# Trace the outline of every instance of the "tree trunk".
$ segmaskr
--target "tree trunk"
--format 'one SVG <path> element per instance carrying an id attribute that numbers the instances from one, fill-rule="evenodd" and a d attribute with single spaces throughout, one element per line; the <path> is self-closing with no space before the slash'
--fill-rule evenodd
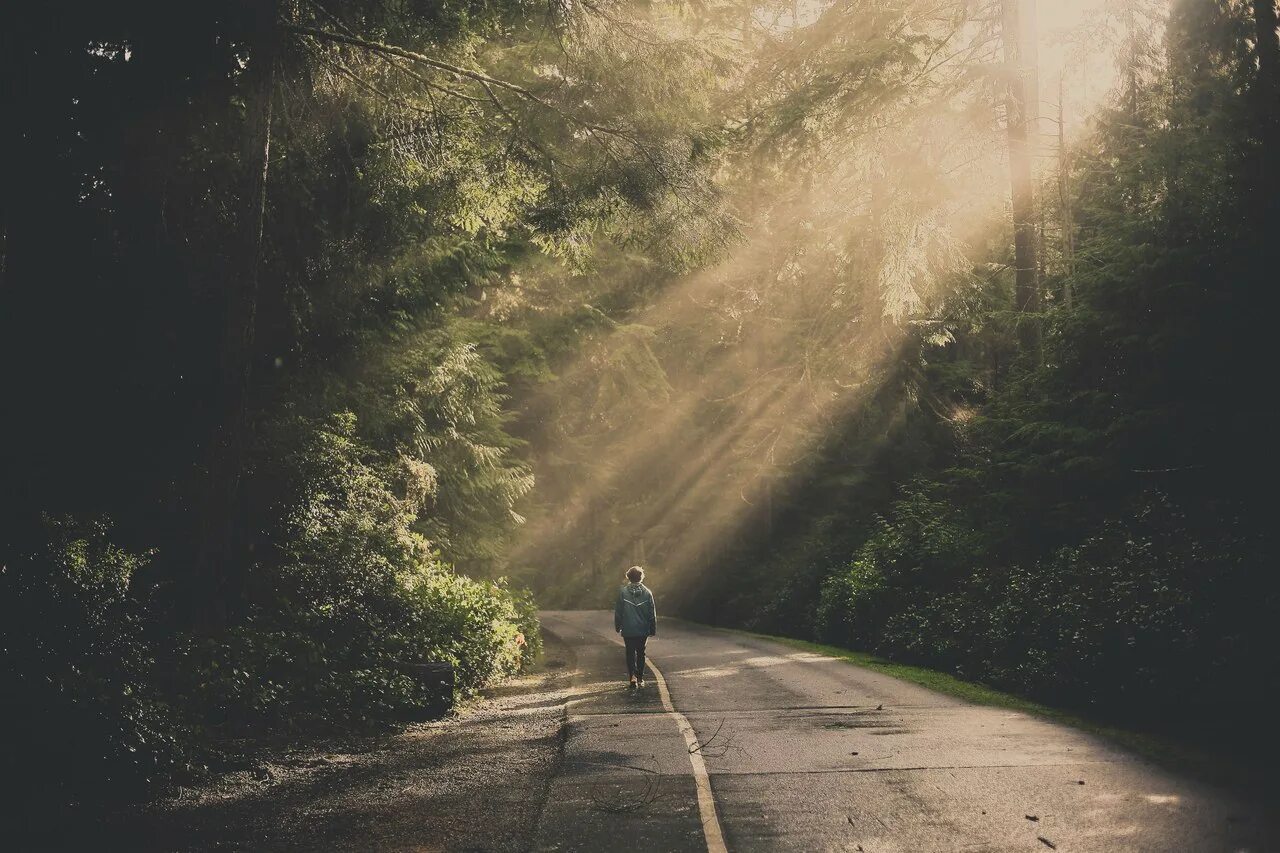
<path id="1" fill-rule="evenodd" d="M 1260 77 L 1265 88 L 1270 89 L 1270 94 L 1277 94 L 1277 89 L 1280 84 L 1280 41 L 1277 36 L 1278 18 L 1275 0 L 1254 0 L 1253 7 L 1255 25 L 1256 49 L 1258 57 Z"/>
<path id="2" fill-rule="evenodd" d="M 1038 353 L 1040 342 L 1039 322 L 1035 316 L 1040 310 L 1040 301 L 1033 185 L 1033 152 L 1038 124 L 1036 117 L 1038 111 L 1037 56 L 1032 0 L 1002 0 L 1002 34 L 1004 55 L 1009 76 L 1006 101 L 1007 126 L 1015 250 L 1015 307 L 1018 312 L 1034 316 L 1020 318 L 1019 339 L 1024 350 Z"/>
<path id="3" fill-rule="evenodd" d="M 1126 77 L 1125 87 L 1126 91 L 1125 100 L 1130 119 L 1136 124 L 1139 106 L 1138 98 L 1139 92 L 1138 73 L 1141 57 L 1139 48 L 1136 12 L 1133 2 L 1129 0 L 1123 7 L 1123 24 L 1125 28 L 1127 44 L 1127 55 L 1125 59 Z"/>
<path id="4" fill-rule="evenodd" d="M 0 68 L 3 74 L 0 84 L 3 100 L 0 107 L 8 118 L 6 125 L 0 132 L 0 153 L 4 158 L 5 165 L 0 177 L 0 301 L 4 298 L 8 282 L 11 224 L 15 216 L 19 198 L 24 196 L 20 183 L 26 171 L 21 153 L 23 139 L 21 131 L 25 114 L 23 96 L 27 89 L 24 72 L 27 66 L 25 51 L 21 50 L 17 22 L 11 21 L 0 32 Z"/>
<path id="5" fill-rule="evenodd" d="M 1275 0 L 1254 0 L 1253 5 L 1258 72 L 1259 108 L 1261 112 L 1263 147 L 1264 190 L 1270 192 L 1276 190 L 1275 171 L 1275 159 L 1280 153 L 1280 106 L 1280 39 L 1277 34 L 1278 18 Z"/>
<path id="6" fill-rule="evenodd" d="M 1058 186 L 1061 214 L 1063 265 L 1064 278 L 1063 283 L 1063 299 L 1065 307 L 1069 309 L 1073 306 L 1073 284 L 1075 239 L 1074 228 L 1073 202 L 1070 184 L 1070 151 L 1067 144 L 1065 130 L 1065 88 L 1061 74 L 1059 78 L 1057 117 L 1058 151 Z"/>
<path id="7" fill-rule="evenodd" d="M 264 252 L 264 230 L 279 36 L 279 0 L 269 0 L 258 5 L 245 81 L 246 121 L 241 265 L 235 279 L 228 282 L 226 321 L 221 359 L 217 430 L 210 449 L 208 477 L 209 495 L 204 522 L 204 539 L 199 557 L 201 576 L 195 586 L 197 627 L 206 632 L 216 632 L 226 625 L 230 608 L 239 601 L 243 588 L 245 555 L 237 548 L 242 479 L 249 445 L 249 393 L 252 374 L 261 270 Z"/>

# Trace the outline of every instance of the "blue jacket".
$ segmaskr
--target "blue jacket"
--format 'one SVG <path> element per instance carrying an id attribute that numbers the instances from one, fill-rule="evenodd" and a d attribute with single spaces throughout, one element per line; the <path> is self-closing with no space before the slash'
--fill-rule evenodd
<path id="1" fill-rule="evenodd" d="M 628 583 L 620 588 L 615 607 L 615 629 L 625 637 L 652 636 L 656 635 L 656 609 L 652 592 L 641 583 Z"/>

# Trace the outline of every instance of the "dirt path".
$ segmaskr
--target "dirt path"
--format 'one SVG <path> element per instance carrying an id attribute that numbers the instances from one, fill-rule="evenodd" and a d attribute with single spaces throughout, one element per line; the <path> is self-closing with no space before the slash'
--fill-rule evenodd
<path id="1" fill-rule="evenodd" d="M 449 720 L 412 726 L 400 734 L 324 750 L 309 749 L 278 756 L 260 769 L 229 774 L 208 785 L 135 813 L 117 815 L 93 838 L 93 849 L 140 851 L 519 851 L 527 848 L 560 756 L 565 702 L 573 693 L 574 670 L 572 652 L 550 637 L 544 660 L 532 673 L 505 683 Z M 49 849 L 85 849 L 86 838 L 62 837 L 51 831 Z"/>

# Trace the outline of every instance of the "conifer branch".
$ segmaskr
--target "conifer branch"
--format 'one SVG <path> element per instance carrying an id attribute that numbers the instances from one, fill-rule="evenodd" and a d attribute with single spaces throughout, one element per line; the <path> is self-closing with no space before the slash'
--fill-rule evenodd
<path id="1" fill-rule="evenodd" d="M 523 86 L 477 71 L 429 57 L 423 54 L 397 46 L 360 37 L 315 28 L 289 24 L 284 29 L 295 34 L 311 37 L 319 40 L 361 48 L 372 52 L 401 58 L 462 78 L 481 84 L 484 88 L 497 87 L 513 93 L 558 115 L 584 130 L 616 136 L 636 145 L 640 144 L 633 136 L 624 131 L 585 120 L 547 101 Z"/>

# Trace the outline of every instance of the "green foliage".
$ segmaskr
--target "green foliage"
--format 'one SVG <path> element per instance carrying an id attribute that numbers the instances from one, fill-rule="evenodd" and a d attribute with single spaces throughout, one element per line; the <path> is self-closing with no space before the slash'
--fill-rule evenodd
<path id="1" fill-rule="evenodd" d="M 190 705 L 213 723 L 242 731 L 314 728 L 318 726 L 371 725 L 404 716 L 429 698 L 399 665 L 436 660 L 455 666 L 457 690 L 466 695 L 516 670 L 538 647 L 538 628 L 526 597 L 509 592 L 503 584 L 469 579 L 444 564 L 427 539 L 413 528 L 442 488 L 434 468 L 410 456 L 383 457 L 359 439 L 357 417 L 344 411 L 318 424 L 295 418 L 274 426 L 276 473 L 291 484 L 273 554 L 257 566 L 258 603 L 245 621 L 222 638 L 189 644 L 182 669 L 190 679 Z M 522 648 L 516 639 L 523 630 L 527 644 Z"/>
<path id="2" fill-rule="evenodd" d="M 926 663 L 1052 702 L 1130 721 L 1159 717 L 1167 724 L 1209 712 L 1254 664 L 1246 663 L 1264 613 L 1275 606 L 1274 591 L 1259 574 L 1261 542 L 1227 528 L 1210 537 L 1192 534 L 1185 517 L 1161 494 L 1146 495 L 1128 519 L 1106 521 L 1096 534 L 1028 563 L 1001 563 L 972 531 L 973 518 L 955 507 L 924 499 L 918 493 L 902 499 L 848 569 L 827 579 L 819 609 L 825 638 L 909 662 Z M 925 521 L 919 511 L 942 515 L 939 520 Z"/>
<path id="3" fill-rule="evenodd" d="M 41 782 L 43 794 L 63 798 L 100 797 L 95 790 L 109 784 L 114 796 L 129 796 L 191 773 L 210 755 L 211 739 L 377 727 L 411 715 L 434 697 L 402 665 L 438 660 L 455 666 L 457 691 L 466 696 L 527 664 L 542 648 L 534 603 L 528 593 L 510 591 L 503 583 L 469 579 L 446 565 L 414 526 L 439 488 L 432 468 L 407 456 L 384 458 L 358 439 L 356 416 L 343 412 L 316 424 L 295 415 L 271 428 L 273 474 L 288 483 L 269 551 L 254 566 L 255 605 L 237 625 L 214 637 L 172 632 L 136 578 L 148 561 L 111 544 L 105 524 L 50 523 L 48 545 L 5 566 L 0 577 L 4 696 L 7 716 L 27 734 L 5 748 L 13 766 Z"/>
<path id="4" fill-rule="evenodd" d="M 285 410 L 306 413 L 303 420 L 280 420 L 263 455 L 270 460 L 309 430 L 306 419 L 325 419 L 332 411 L 360 412 L 359 424 L 351 420 L 352 438 L 385 461 L 371 477 L 384 478 L 417 497 L 406 510 L 412 517 L 409 522 L 450 563 L 474 574 L 494 576 L 500 573 L 503 544 L 511 530 L 522 521 L 515 506 L 534 484 L 529 469 L 517 456 L 522 444 L 508 433 L 504 375 L 471 337 L 492 341 L 494 337 L 478 324 L 419 322 L 365 348 L 348 371 L 318 370 L 299 384 Z"/>
<path id="5" fill-rule="evenodd" d="M 68 743 L 68 778 L 156 777 L 181 763 L 186 745 L 229 734 L 258 736 L 387 723 L 424 699 L 401 665 L 429 659 L 454 663 L 463 695 L 515 671 L 541 649 L 534 599 L 504 583 L 507 544 L 532 480 L 506 394 L 552 380 L 549 352 L 577 346 L 580 298 L 565 318 L 524 289 L 592 270 L 603 241 L 686 268 L 725 240 L 730 221 L 710 180 L 717 135 L 706 128 L 711 95 L 689 81 L 719 82 L 733 70 L 689 41 L 637 51 L 631 35 L 580 8 L 488 1 L 459 4 L 203 4 L 178 18 L 75 2 L 57 12 L 25 6 L 5 29 L 5 68 L 32 83 L 14 96 L 14 125 L 33 128 L 10 154 L 27 165 L 5 189 L 0 336 L 7 366 L 31 352 L 47 353 L 13 375 L 7 404 L 28 416 L 3 419 L 0 562 L 5 568 L 5 693 L 22 694 L 32 742 Z M 119 519 L 116 541 L 151 548 L 145 561 L 86 533 L 48 546 L 38 513 L 89 509 Z M 507 80 L 492 84 L 392 55 L 389 44 Z M 641 370 L 653 336 L 637 325 L 631 359 Z M 303 35 L 286 24 L 328 31 L 329 37 Z M 256 28 L 277 24 L 270 48 Z M 113 412 L 84 429 L 85 412 Z M 223 508 L 233 535 L 219 537 Z M 76 720 L 70 738 L 55 727 Z"/>
<path id="6" fill-rule="evenodd" d="M 913 1 L 819 5 L 806 25 L 784 4 L 533 4 L 528 2 L 281 4 L 278 52 L 265 58 L 253 22 L 263 3 L 196 4 L 182 20 L 72 0 L 15 9 L 2 61 L 13 78 L 14 171 L 6 188 L 0 267 L 0 364 L 21 366 L 7 377 L 0 580 L 5 701 L 21 710 L 32 742 L 64 745 L 68 779 L 129 787 L 188 766 L 198 736 L 377 726 L 407 713 L 425 698 L 402 664 L 433 658 L 455 664 L 464 694 L 515 671 L 541 648 L 533 598 L 500 580 L 510 569 L 551 574 L 541 588 L 584 601 L 638 549 L 686 574 L 693 612 L 760 628 L 818 635 L 1094 708 L 1209 710 L 1178 696 L 1178 678 L 1206 697 L 1252 667 L 1269 673 L 1276 581 L 1260 572 L 1269 539 L 1269 419 L 1271 312 L 1261 309 L 1275 271 L 1275 129 L 1245 3 L 1174 3 L 1163 50 L 1131 32 L 1125 90 L 1077 147 L 1059 191 L 1075 218 L 1044 205 L 1045 312 L 1013 312 L 1007 233 L 951 233 L 996 158 L 990 106 L 1005 82 L 974 4 Z M 210 480 L 235 497 L 233 542 L 210 542 Z M 120 523 L 112 546 L 101 527 L 43 526 L 43 512 L 108 513 Z M 246 176 L 266 148 L 252 117 L 272 104 L 265 195 Z M 1044 348 L 1018 351 L 1019 330 L 1039 324 Z M 533 547 L 509 553 L 527 513 Z M 228 616 L 200 625 L 206 596 Z M 1073 227 L 1073 258 L 1050 244 Z M 276 71 L 272 87 L 256 88 L 264 60 Z"/>
<path id="7" fill-rule="evenodd" d="M 818 605 L 818 632 L 825 640 L 869 648 L 879 642 L 887 630 L 887 621 L 911 606 L 916 590 L 925 589 L 946 595 L 955 565 L 973 565 L 987 554 L 988 540 L 935 488 L 920 485 L 894 504 L 891 517 L 879 519 L 876 530 L 865 542 L 847 568 L 826 578 Z M 940 641 L 945 631 L 928 636 Z"/>
<path id="8" fill-rule="evenodd" d="M 1275 474 L 1261 388 L 1271 385 L 1269 312 L 1256 310 L 1274 275 L 1275 172 L 1274 124 L 1256 96 L 1264 87 L 1250 43 L 1250 4 L 1175 3 L 1161 50 L 1146 44 L 1126 58 L 1126 88 L 1073 151 L 1065 188 L 1074 211 L 1074 258 L 1055 257 L 1055 187 L 1045 196 L 1046 310 L 1033 318 L 1010 311 L 1007 234 L 999 234 L 973 279 L 954 288 L 903 360 L 916 360 L 899 389 L 902 419 L 887 432 L 878 460 L 838 449 L 869 441 L 866 426 L 852 422 L 795 489 L 783 517 L 786 535 L 754 536 L 718 564 L 748 567 L 749 583 L 708 584 L 701 607 L 729 621 L 781 630 L 936 667 L 1101 716 L 1253 750 L 1237 733 L 1256 730 L 1275 674 L 1273 612 L 1280 593 L 1268 556 L 1274 539 L 1269 507 Z M 789 587 L 810 594 L 808 609 L 787 604 L 788 617 L 772 622 L 780 573 L 807 580 Z M 1016 325 L 1037 322 L 1045 333 L 1040 351 L 1017 350 Z"/>
<path id="9" fill-rule="evenodd" d="M 99 521 L 82 524 L 60 519 L 47 521 L 48 543 L 37 552 L 23 555 L 0 568 L 0 695 L 13 736 L 5 740 L 6 767 L 23 779 L 27 790 L 46 788 L 65 798 L 93 797 L 105 785 L 122 794 L 136 793 L 173 774 L 187 772 L 196 753 L 189 748 L 190 736 L 157 687 L 156 651 L 145 636 L 150 604 L 139 592 L 133 578 L 150 556 L 129 553 L 109 543 L 107 523 Z"/>

